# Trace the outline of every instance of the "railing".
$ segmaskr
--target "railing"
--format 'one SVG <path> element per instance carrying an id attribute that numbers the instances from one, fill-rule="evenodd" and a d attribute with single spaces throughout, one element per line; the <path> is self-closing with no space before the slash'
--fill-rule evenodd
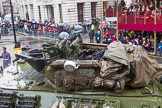
<path id="1" fill-rule="evenodd" d="M 162 15 L 157 14 L 155 18 L 155 15 L 149 14 L 140 15 L 136 12 L 123 12 L 123 11 L 119 9 L 118 12 L 118 20 L 119 28 L 120 30 L 120 25 L 123 25 L 124 23 L 125 26 L 130 25 L 134 26 L 134 27 L 138 25 L 138 26 L 141 25 L 144 27 L 147 26 L 145 27 L 150 26 L 154 27 L 156 28 L 152 30 L 160 30 L 159 26 L 160 27 L 162 27 Z M 117 10 L 115 9 L 107 9 L 106 13 L 106 17 L 116 17 L 117 15 Z M 149 28 L 148 30 L 151 30 L 153 28 Z M 148 29 L 146 27 L 145 30 L 146 30 Z M 155 19 L 156 17 L 156 20 Z M 156 22 L 156 25 L 155 23 Z"/>

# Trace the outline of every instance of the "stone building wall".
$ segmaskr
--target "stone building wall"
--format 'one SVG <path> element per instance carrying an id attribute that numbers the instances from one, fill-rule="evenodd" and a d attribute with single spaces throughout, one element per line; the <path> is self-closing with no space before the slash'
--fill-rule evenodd
<path id="1" fill-rule="evenodd" d="M 57 23 L 59 23 L 61 21 L 66 22 L 72 25 L 77 24 L 78 24 L 78 11 L 77 4 L 79 3 L 83 3 L 83 20 L 86 21 L 91 20 L 91 2 L 96 2 L 96 17 L 101 18 L 101 14 L 103 17 L 103 2 L 108 0 L 20 0 L 22 1 L 20 5 L 21 15 L 21 19 L 25 19 L 26 17 L 26 13 L 28 13 L 29 17 L 30 20 L 35 19 L 33 20 L 40 21 L 49 20 L 52 16 L 54 17 L 54 21 Z M 111 4 L 115 1 L 113 0 L 109 0 L 109 4 L 110 2 Z M 62 8 L 62 15 L 60 15 L 60 8 Z M 61 16 L 63 17 L 60 17 Z"/>

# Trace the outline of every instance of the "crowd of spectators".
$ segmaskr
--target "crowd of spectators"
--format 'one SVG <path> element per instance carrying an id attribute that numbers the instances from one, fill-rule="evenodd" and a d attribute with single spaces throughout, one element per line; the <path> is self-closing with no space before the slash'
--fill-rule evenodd
<path id="1" fill-rule="evenodd" d="M 48 20 L 43 21 L 45 22 L 40 21 L 38 22 L 33 19 L 32 21 L 27 21 L 23 20 L 19 21 L 21 22 L 25 25 L 22 26 L 24 27 L 19 29 L 21 29 L 21 33 L 23 29 L 23 32 L 30 34 L 28 35 L 39 36 L 37 35 L 41 36 L 43 35 L 47 36 L 51 36 L 55 34 L 54 33 L 58 32 L 57 24 L 56 26 L 54 22 L 51 18 L 48 22 Z"/>
<path id="2" fill-rule="evenodd" d="M 133 14 L 140 15 L 144 15 L 153 17 L 155 13 L 155 7 L 156 9 L 156 13 L 157 15 L 161 15 L 162 13 L 162 1 L 160 0 L 156 0 L 157 1 L 155 5 L 155 0 L 140 0 L 136 0 L 136 2 L 132 3 L 128 6 L 126 6 L 126 4 L 124 0 L 121 0 L 118 6 L 118 8 L 122 10 L 122 14 L 125 15 L 123 14 L 131 15 L 135 15 Z M 113 6 L 111 6 L 110 4 L 109 9 L 114 8 L 116 9 L 117 8 L 117 4 L 116 1 L 115 1 Z"/>
<path id="3" fill-rule="evenodd" d="M 32 36 L 50 36 L 54 37 L 56 32 L 57 33 L 59 33 L 55 35 L 57 35 L 62 32 L 65 32 L 70 33 L 74 28 L 67 24 L 66 24 L 62 26 L 58 26 L 52 19 L 44 21 L 45 22 L 37 22 L 34 20 L 30 21 L 22 20 L 19 19 L 17 22 L 15 19 L 15 25 L 14 25 L 17 31 L 27 33 Z M 122 42 L 124 44 L 140 45 L 144 47 L 147 51 L 152 52 L 154 51 L 154 36 L 153 32 L 141 31 L 134 31 L 122 30 L 124 31 L 120 31 L 118 35 L 118 40 Z M 102 33 L 104 33 L 101 36 L 101 30 L 100 32 L 99 24 L 94 23 L 89 26 L 87 25 L 82 25 L 83 27 L 83 32 L 85 33 L 89 33 L 90 44 L 91 43 L 95 43 L 93 42 L 100 43 L 109 44 L 112 42 L 117 40 L 117 35 L 110 32 L 112 31 L 108 28 L 104 28 Z M 162 41 L 161 39 L 162 33 L 157 33 L 157 49 L 156 53 L 160 52 L 160 55 L 162 52 Z M 5 29 L 4 30 L 5 32 L 9 32 L 9 29 L 12 28 L 12 24 L 6 22 L 2 25 L 1 23 L 0 26 Z M 104 37 L 101 37 L 102 36 Z"/>
<path id="4" fill-rule="evenodd" d="M 119 31 L 118 38 L 118 40 L 122 42 L 124 44 L 131 44 L 135 46 L 141 45 L 142 46 L 149 52 L 153 52 L 154 50 L 154 32 L 142 31 L 136 31 L 122 30 L 124 31 Z M 55 25 L 55 23 L 51 21 L 45 21 L 44 23 L 40 22 L 38 23 L 40 24 L 36 24 L 36 22 L 32 21 L 32 23 L 28 22 L 24 22 L 22 21 L 23 25 L 24 24 L 23 28 L 20 28 L 19 26 L 18 30 L 20 31 L 22 30 L 30 34 L 31 31 L 31 35 L 38 36 L 36 35 L 49 36 L 54 36 L 54 33 L 66 32 L 70 33 L 74 28 L 73 27 L 65 26 L 61 26 L 61 28 L 57 25 Z M 99 24 L 91 24 L 91 26 L 89 27 L 86 25 L 83 30 L 83 31 L 87 31 L 84 33 L 89 33 L 89 37 L 90 41 L 88 42 L 93 43 L 100 43 L 109 44 L 117 40 L 117 35 L 111 32 L 110 28 L 104 28 L 102 33 L 104 33 L 101 36 L 101 33 L 99 28 L 97 25 Z M 161 46 L 158 45 L 162 45 L 162 44 L 159 44 L 161 40 L 162 33 L 158 32 L 160 33 L 157 33 L 157 48 Z M 157 49 L 157 53 L 160 52 L 161 55 L 162 50 L 162 46 L 161 49 Z M 102 39 L 104 40 L 101 40 L 101 37 L 102 36 L 103 36 Z M 20 24 L 21 26 L 21 22 L 20 20 Z"/>
<path id="5" fill-rule="evenodd" d="M 74 29 L 73 25 L 72 28 L 68 23 L 56 24 L 55 23 L 52 18 L 49 20 L 45 20 L 44 22 L 40 21 L 37 21 L 33 19 L 32 21 L 26 20 L 17 19 L 17 21 L 15 17 L 15 21 L 14 25 L 17 32 L 22 32 L 26 33 L 30 36 L 42 36 L 53 37 L 57 35 L 62 32 L 66 32 L 70 33 L 71 29 Z M 8 21 L 4 21 L 3 23 L 0 23 L 0 28 L 2 29 L 2 33 L 10 33 L 11 30 L 12 32 L 12 23 Z"/>
<path id="6" fill-rule="evenodd" d="M 154 51 L 154 32 L 144 31 L 132 31 L 122 30 L 124 31 L 119 31 L 118 38 L 118 40 L 122 42 L 123 44 L 127 44 L 131 45 L 136 46 L 140 45 L 144 47 L 144 50 L 145 48 L 148 52 L 153 53 Z M 112 42 L 117 40 L 117 37 L 113 34 L 110 33 L 109 29 L 106 29 L 105 33 L 104 31 L 104 37 L 107 37 L 102 39 L 104 39 L 103 42 L 104 43 L 110 44 Z M 156 42 L 158 44 L 156 45 L 157 47 L 155 55 L 156 54 L 160 54 L 161 56 L 162 52 L 162 33 L 158 32 L 157 33 L 157 38 Z M 106 38 L 106 42 L 105 40 Z"/>
<path id="7" fill-rule="evenodd" d="M 121 41 L 123 44 L 127 44 L 135 46 L 139 46 L 138 45 L 145 47 L 143 48 L 145 49 L 152 54 L 154 53 L 154 32 L 148 31 L 139 31 L 129 30 L 125 30 L 119 31 L 118 37 L 117 34 L 112 33 L 112 30 L 109 28 L 105 28 L 103 29 L 103 33 L 101 36 L 100 30 L 99 32 L 99 28 L 97 32 L 94 32 L 95 27 L 94 27 L 92 23 L 90 30 L 89 36 L 90 40 L 89 42 L 92 43 L 100 43 L 109 44 L 117 40 Z M 156 44 L 157 48 L 155 53 L 158 54 L 160 54 L 161 56 L 162 52 L 162 34 L 161 32 L 157 32 L 156 34 L 157 38 L 156 40 L 157 46 Z M 102 35 L 104 37 L 101 37 Z M 95 42 L 94 40 L 95 38 Z M 95 33 L 92 33 L 93 32 Z"/>
<path id="8" fill-rule="evenodd" d="M 153 39 L 154 35 L 153 32 L 136 31 L 121 31 L 119 35 L 119 40 L 124 44 L 130 44 L 136 46 L 140 45 L 144 47 L 147 51 L 150 51 L 148 52 L 155 50 L 153 49 L 154 47 L 154 37 Z M 161 35 L 160 33 L 159 35 Z"/>

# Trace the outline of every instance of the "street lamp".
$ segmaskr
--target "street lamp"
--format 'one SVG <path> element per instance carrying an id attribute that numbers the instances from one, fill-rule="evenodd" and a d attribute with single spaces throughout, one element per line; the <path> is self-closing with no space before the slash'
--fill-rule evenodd
<path id="1" fill-rule="evenodd" d="M 119 35 L 118 24 L 119 24 L 118 20 L 119 14 L 118 16 L 119 12 L 118 14 L 119 7 L 118 9 L 118 2 L 120 1 L 117 0 L 117 4 L 116 13 L 117 20 L 116 31 L 117 40 L 119 40 Z"/>
<path id="2" fill-rule="evenodd" d="M 17 47 L 17 42 L 15 29 L 14 22 L 13 9 L 11 0 L 10 1 L 10 5 L 11 13 L 11 17 L 13 28 L 14 37 L 15 47 Z"/>
<path id="3" fill-rule="evenodd" d="M 103 40 L 103 36 L 102 25 L 102 7 L 101 9 L 102 5 L 102 0 L 100 0 L 100 30 L 101 40 L 101 44 Z"/>

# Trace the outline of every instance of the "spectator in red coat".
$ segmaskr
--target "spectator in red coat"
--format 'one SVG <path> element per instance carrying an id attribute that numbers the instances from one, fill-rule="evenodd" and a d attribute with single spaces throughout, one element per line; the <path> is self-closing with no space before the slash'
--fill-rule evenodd
<path id="1" fill-rule="evenodd" d="M 108 28 L 107 28 L 104 34 L 108 39 L 110 35 L 110 32 Z"/>

